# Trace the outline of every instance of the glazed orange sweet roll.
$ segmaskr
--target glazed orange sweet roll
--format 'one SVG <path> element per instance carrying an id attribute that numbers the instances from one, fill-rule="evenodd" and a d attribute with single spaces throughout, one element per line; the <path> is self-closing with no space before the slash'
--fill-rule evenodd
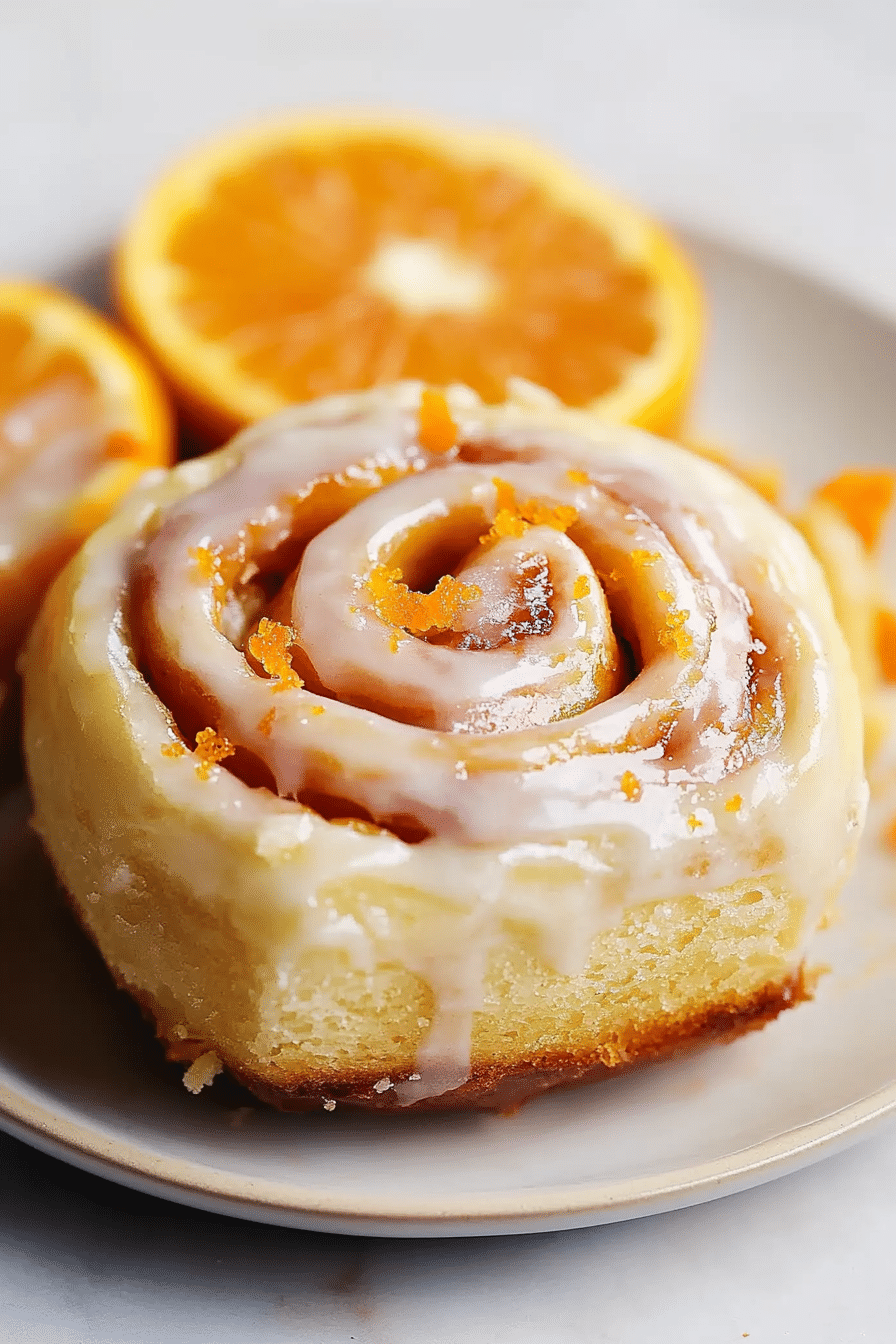
<path id="1" fill-rule="evenodd" d="M 18 734 L 16 656 L 50 582 L 83 540 L 145 469 L 171 461 L 171 426 L 166 400 L 139 354 L 104 320 L 76 300 L 46 286 L 17 281 L 0 283 L 0 758 L 9 752 Z"/>
<path id="2" fill-rule="evenodd" d="M 520 384 L 507 404 L 486 405 L 464 387 L 441 393 L 402 384 L 293 408 L 242 433 L 229 447 L 141 486 L 93 538 L 54 586 L 25 654 L 26 738 L 37 825 L 77 911 L 117 978 L 153 1016 L 170 1056 L 192 1062 L 185 1081 L 196 1088 L 222 1067 L 281 1107 L 511 1105 L 543 1088 L 588 1077 L 707 1035 L 763 1022 L 804 995 L 807 947 L 850 868 L 865 815 L 861 712 L 856 681 L 820 567 L 784 516 L 722 467 L 634 429 L 609 426 Z"/>

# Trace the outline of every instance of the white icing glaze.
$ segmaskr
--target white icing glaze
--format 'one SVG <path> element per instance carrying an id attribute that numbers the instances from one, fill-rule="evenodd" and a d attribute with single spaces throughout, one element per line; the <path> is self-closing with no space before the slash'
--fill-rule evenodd
<path id="1" fill-rule="evenodd" d="M 509 919 L 538 929 L 543 956 L 569 974 L 586 965 L 595 933 L 617 922 L 624 907 L 748 880 L 761 892 L 777 879 L 805 900 L 807 916 L 793 964 L 852 857 L 866 804 L 855 683 L 820 570 L 785 519 L 724 471 L 671 445 L 570 412 L 476 405 L 468 393 L 451 397 L 461 441 L 488 463 L 428 455 L 415 444 L 418 386 L 330 400 L 257 425 L 221 454 L 178 470 L 137 494 L 89 554 L 75 621 L 106 630 L 83 654 L 109 663 L 126 704 L 126 718 L 144 761 L 173 807 L 220 817 L 264 862 L 241 873 L 232 918 L 250 917 L 253 904 L 300 907 L 305 945 L 341 946 L 360 969 L 395 960 L 421 974 L 432 988 L 437 1012 L 417 1065 L 421 1079 L 395 1085 L 406 1102 L 456 1087 L 468 1074 L 470 1025 L 489 948 Z M 413 537 L 433 521 L 449 527 L 461 503 L 481 512 L 486 528 L 494 515 L 496 474 L 526 497 L 572 504 L 579 516 L 568 535 L 541 527 L 468 560 L 485 605 L 468 607 L 456 635 L 487 630 L 506 591 L 493 567 L 535 553 L 547 556 L 554 584 L 551 631 L 507 645 L 470 649 L 391 637 L 357 578 L 383 559 L 413 557 Z M 293 502 L 316 478 L 333 476 L 360 493 L 309 534 L 291 605 L 302 647 L 329 693 L 280 688 L 256 673 L 214 620 L 213 585 L 202 579 L 191 551 L 230 544 L 254 524 L 244 577 L 287 538 L 294 523 Z M 167 654 L 220 704 L 219 730 L 269 765 L 281 795 L 249 787 L 220 765 L 202 782 L 190 756 L 166 758 L 160 748 L 172 738 L 170 713 L 137 672 L 119 609 L 129 575 L 152 576 L 150 608 Z M 576 698 L 509 731 L 500 711 L 522 686 L 555 695 L 550 661 L 571 638 L 592 643 L 592 663 L 612 656 L 603 589 L 618 623 L 639 652 L 642 671 L 619 693 Z M 437 912 L 411 928 L 388 915 L 342 916 L 323 897 L 335 882 L 384 880 L 426 893 Z M 233 884 L 232 856 L 197 843 L 186 856 L 177 831 L 167 826 L 152 837 L 162 860 L 211 905 Z M 412 817 L 432 833 L 422 844 L 328 823 L 287 796 L 308 788 L 345 798 L 378 819 Z M 368 707 L 381 696 L 397 714 L 410 689 L 427 710 L 428 722 L 400 722 Z M 570 593 L 582 574 L 595 581 L 584 612 Z M 258 726 L 272 707 L 277 714 L 269 737 Z"/>

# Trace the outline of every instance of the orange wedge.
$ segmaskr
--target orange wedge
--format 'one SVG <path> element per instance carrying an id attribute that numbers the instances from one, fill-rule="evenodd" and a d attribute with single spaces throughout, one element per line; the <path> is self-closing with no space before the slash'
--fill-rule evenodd
<path id="1" fill-rule="evenodd" d="M 9 743 L 16 652 L 51 581 L 71 555 L 145 469 L 171 461 L 173 447 L 171 419 L 167 401 L 145 359 L 128 340 L 84 304 L 50 287 L 19 281 L 0 281 L 0 754 Z"/>
<path id="2" fill-rule="evenodd" d="M 120 246 L 115 270 L 119 303 L 129 324 L 161 366 L 193 424 L 212 441 L 291 402 L 412 377 L 436 385 L 463 381 L 489 401 L 504 400 L 508 378 L 517 377 L 548 387 L 565 402 L 668 434 L 680 428 L 701 341 L 701 296 L 693 272 L 671 239 L 651 219 L 603 191 L 546 152 L 515 138 L 402 121 L 330 117 L 294 119 L 238 132 L 195 151 L 172 169 L 143 201 Z"/>

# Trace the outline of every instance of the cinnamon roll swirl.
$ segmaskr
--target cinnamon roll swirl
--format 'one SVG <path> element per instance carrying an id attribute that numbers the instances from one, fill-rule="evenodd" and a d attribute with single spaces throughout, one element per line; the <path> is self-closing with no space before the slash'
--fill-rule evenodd
<path id="1" fill-rule="evenodd" d="M 149 478 L 66 570 L 49 597 L 25 654 L 26 742 L 38 826 L 76 909 L 118 979 L 151 1014 L 172 1057 L 222 1063 L 262 1097 L 288 1109 L 337 1102 L 383 1107 L 511 1104 L 534 1092 L 664 1052 L 679 1042 L 764 1021 L 800 997 L 807 944 L 848 873 L 864 819 L 862 723 L 856 680 L 823 576 L 803 539 L 784 517 L 722 467 L 641 432 L 603 424 L 522 386 L 504 406 L 486 406 L 463 387 L 438 394 L 406 383 L 293 408 L 242 433 L 225 450 Z"/>

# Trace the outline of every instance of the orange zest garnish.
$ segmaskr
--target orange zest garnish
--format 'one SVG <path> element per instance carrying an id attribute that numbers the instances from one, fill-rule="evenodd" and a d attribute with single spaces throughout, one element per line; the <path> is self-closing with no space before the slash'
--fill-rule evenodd
<path id="1" fill-rule="evenodd" d="M 244 562 L 240 557 L 227 553 L 219 546 L 213 548 L 207 545 L 201 545 L 190 550 L 189 555 L 193 561 L 200 581 L 208 583 L 211 587 L 215 615 L 219 616 L 223 608 L 228 591 L 233 588 L 244 566 Z"/>
<path id="2" fill-rule="evenodd" d="M 450 575 L 443 576 L 430 594 L 410 589 L 402 580 L 402 572 L 399 568 L 391 569 L 384 565 L 378 565 L 372 569 L 365 583 L 372 597 L 377 616 L 387 625 L 397 628 L 392 637 L 392 649 L 396 650 L 400 629 L 419 636 L 431 630 L 450 630 L 463 608 L 481 597 L 481 590 Z"/>
<path id="3" fill-rule="evenodd" d="M 670 606 L 665 622 L 658 632 L 658 638 L 662 647 L 674 650 L 682 660 L 691 655 L 694 646 L 692 634 L 684 628 L 691 612 Z M 659 590 L 657 595 L 660 600 L 671 604 L 674 600 L 674 595 L 667 590 Z"/>
<path id="4" fill-rule="evenodd" d="M 258 731 L 265 737 L 270 737 L 276 716 L 276 707 L 271 707 L 260 720 L 257 726 Z"/>
<path id="5" fill-rule="evenodd" d="M 894 817 L 887 826 L 884 832 L 884 839 L 886 843 L 892 850 L 896 851 L 896 817 Z"/>
<path id="6" fill-rule="evenodd" d="M 636 801 L 640 798 L 642 791 L 642 787 L 641 783 L 635 774 L 630 770 L 626 770 L 623 774 L 620 780 L 620 788 L 628 801 Z"/>
<path id="7" fill-rule="evenodd" d="M 573 589 L 573 595 L 574 599 L 581 599 L 585 597 L 590 593 L 591 589 L 590 581 L 587 575 L 581 574 L 576 578 Z"/>
<path id="8" fill-rule="evenodd" d="M 419 413 L 418 440 L 421 448 L 430 453 L 441 454 L 448 452 L 456 444 L 458 428 L 451 415 L 444 392 L 432 389 L 426 389 L 422 392 Z"/>
<path id="9" fill-rule="evenodd" d="M 896 614 L 890 608 L 879 608 L 876 617 L 876 641 L 878 657 L 882 676 L 888 682 L 896 682 Z"/>
<path id="10" fill-rule="evenodd" d="M 578 520 L 578 512 L 574 507 L 566 505 L 551 505 L 536 499 L 531 499 L 520 504 L 517 500 L 513 486 L 500 478 L 495 477 L 493 482 L 496 489 L 496 515 L 490 530 L 480 540 L 484 542 L 507 537 L 522 537 L 530 526 L 547 526 L 564 533 Z"/>
<path id="11" fill-rule="evenodd" d="M 197 775 L 203 780 L 209 780 L 213 768 L 225 759 L 235 754 L 235 749 L 226 737 L 218 733 L 215 729 L 209 727 L 197 732 L 195 750 Z"/>
<path id="12" fill-rule="evenodd" d="M 630 557 L 634 565 L 639 568 L 656 563 L 662 558 L 660 552 L 651 551 L 644 549 L 636 548 L 631 551 Z"/>
<path id="13" fill-rule="evenodd" d="M 214 767 L 221 761 L 235 754 L 235 749 L 226 737 L 217 733 L 215 729 L 208 727 L 197 732 L 194 756 L 197 775 L 201 780 L 208 780 Z M 161 752 L 163 756 L 174 759 L 182 757 L 190 753 L 188 748 L 181 740 L 162 745 Z"/>
<path id="14" fill-rule="evenodd" d="M 842 514 L 859 535 L 868 549 L 873 549 L 880 537 L 885 517 L 891 505 L 896 485 L 896 474 L 890 471 L 871 471 L 849 470 L 823 485 L 816 493 L 816 497 L 834 505 Z"/>
<path id="15" fill-rule="evenodd" d="M 218 549 L 214 550 L 206 545 L 201 545 L 195 548 L 191 548 L 189 552 L 190 559 L 194 562 L 199 578 L 205 581 L 215 584 L 219 583 L 221 553 Z"/>
<path id="16" fill-rule="evenodd" d="M 687 820 L 687 826 L 692 832 L 703 826 L 703 822 L 692 813 Z"/>
<path id="17" fill-rule="evenodd" d="M 325 710 L 324 706 L 320 705 L 312 705 L 309 712 L 313 716 L 319 716 L 324 714 Z"/>
<path id="18" fill-rule="evenodd" d="M 742 798 L 740 794 L 735 794 L 725 802 L 725 812 L 735 813 L 741 810 L 742 802 Z"/>
<path id="19" fill-rule="evenodd" d="M 586 472 L 576 469 L 569 469 L 567 472 L 567 477 L 572 484 L 585 485 L 589 484 L 589 478 Z"/>
<path id="20" fill-rule="evenodd" d="M 262 616 L 256 632 L 247 641 L 247 650 L 275 683 L 275 690 L 291 688 L 300 689 L 304 683 L 292 667 L 289 651 L 298 638 L 292 627 Z"/>

